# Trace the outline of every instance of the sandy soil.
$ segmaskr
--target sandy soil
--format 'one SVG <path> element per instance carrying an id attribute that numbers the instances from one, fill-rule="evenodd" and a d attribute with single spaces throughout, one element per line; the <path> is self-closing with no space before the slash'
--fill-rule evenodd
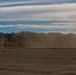
<path id="1" fill-rule="evenodd" d="M 0 50 L 0 75 L 76 75 L 76 49 L 21 49 L 23 50 L 19 49 L 4 49 Z"/>

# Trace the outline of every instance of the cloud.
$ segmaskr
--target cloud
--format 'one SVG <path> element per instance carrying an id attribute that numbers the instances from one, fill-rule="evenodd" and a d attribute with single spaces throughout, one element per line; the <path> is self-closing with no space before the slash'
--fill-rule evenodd
<path id="1" fill-rule="evenodd" d="M 48 33 L 49 32 L 54 32 L 67 33 L 76 33 L 76 24 L 75 24 L 72 22 L 67 22 L 61 23 L 63 22 L 59 23 L 61 22 L 56 23 L 58 22 L 54 23 L 53 21 L 53 23 L 49 23 L 45 25 L 43 24 L 37 24 L 39 23 L 35 24 L 30 24 L 32 23 L 28 24 L 29 23 L 25 24 L 9 24 L 5 25 L 7 24 L 3 25 L 0 25 L 0 29 L 11 29 L 12 27 L 12 31 L 15 27 L 16 30 L 28 30 L 26 31 L 30 30 L 28 31 L 34 31 L 34 29 L 36 33 L 37 31 L 40 32 Z"/>
<path id="2" fill-rule="evenodd" d="M 62 24 L 58 23 L 54 23 L 56 24 L 52 23 L 48 25 L 45 25 L 41 24 L 43 25 L 33 24 L 16 24 L 12 25 L 14 24 L 4 25 L 0 25 L 0 29 L 11 29 L 12 27 L 12 31 L 15 27 L 16 30 L 24 30 L 28 31 L 29 29 L 29 31 L 40 32 L 49 33 L 49 32 L 62 33 L 75 33 L 76 35 L 76 29 L 75 25 L 74 25 L 71 23 L 60 23 Z"/>
<path id="3" fill-rule="evenodd" d="M 14 0 L 10 1 L 12 0 L 6 0 L 8 1 L 4 0 L 2 1 L 0 1 L 0 6 L 3 7 L 9 6 L 13 6 L 16 5 L 14 6 L 25 5 L 42 5 L 55 4 L 68 3 L 76 3 L 76 0 Z"/>
<path id="4" fill-rule="evenodd" d="M 7 23 L 8 24 L 3 23 L 3 24 L 0 22 L 0 29 L 5 28 L 14 28 L 23 30 L 24 29 L 26 30 L 35 29 L 36 32 L 36 29 L 41 31 L 44 30 L 47 32 L 51 31 L 52 32 L 76 32 L 76 3 L 68 3 L 64 0 L 58 0 L 61 1 L 65 1 L 62 3 L 58 3 L 58 1 L 56 0 L 57 1 L 51 0 L 51 1 L 52 3 L 52 4 L 50 3 L 49 5 L 49 2 L 50 0 L 46 1 L 47 0 L 29 0 L 31 1 L 26 0 L 28 1 L 13 2 L 9 2 L 1 4 L 0 2 L 0 6 L 2 6 L 2 5 L 6 7 L 0 7 L 0 21 L 4 21 L 4 22 L 7 21 Z M 65 23 L 61 22 L 52 22 L 52 23 L 48 21 L 69 21 Z M 15 24 L 14 22 L 12 23 L 8 22 L 9 21 L 15 21 Z M 32 3 L 40 3 L 38 4 L 32 5 Z M 12 5 L 14 6 L 9 6 L 7 7 L 4 5 Z M 30 4 L 28 5 L 22 5 L 24 4 Z M 20 22 L 22 21 L 27 21 L 25 22 Z M 16 21 L 20 21 L 19 23 Z M 48 4 L 45 4 L 47 2 Z M 44 4 L 40 4 L 41 3 L 42 3 Z M 31 22 L 34 21 L 36 22 Z M 40 22 L 41 21 L 43 22 Z"/>
<path id="5" fill-rule="evenodd" d="M 24 5 L 32 5 L 36 4 L 34 5 L 39 4 L 44 2 L 41 0 L 42 1 L 37 1 L 33 0 L 31 1 L 19 1 L 15 2 L 17 1 L 13 2 L 4 2 L 0 3 L 0 7 L 4 7 L 11 6 L 18 6 L 21 5 L 19 6 Z"/>
<path id="6" fill-rule="evenodd" d="M 15 25 L 0 25 L 0 29 L 1 28 L 13 27 Z"/>
<path id="7" fill-rule="evenodd" d="M 71 20 L 76 21 L 76 3 L 71 3 L 73 4 L 61 4 L 57 5 L 59 4 L 51 5 L 37 5 L 31 6 L 33 5 L 27 6 L 22 6 L 8 7 L 1 7 L 0 10 L 0 20 Z"/>
<path id="8" fill-rule="evenodd" d="M 50 24 L 46 25 L 40 24 L 42 25 L 36 24 L 14 24 L 4 25 L 0 25 L 0 29 L 1 28 L 13 27 L 17 28 L 24 29 L 30 29 L 28 28 L 37 29 L 74 29 L 75 27 L 76 26 L 71 23 L 50 23 L 52 24 L 48 23 Z"/>

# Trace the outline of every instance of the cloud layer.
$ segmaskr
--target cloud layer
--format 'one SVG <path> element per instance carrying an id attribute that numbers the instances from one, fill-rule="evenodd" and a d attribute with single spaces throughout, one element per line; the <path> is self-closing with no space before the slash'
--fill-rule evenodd
<path id="1" fill-rule="evenodd" d="M 0 8 L 0 20 L 74 20 L 75 22 L 76 18 L 76 3 L 72 3 L 74 4 L 67 4 L 53 5 L 40 5 L 30 6 L 32 5 L 28 6 L 23 6 L 9 7 Z"/>
<path id="2" fill-rule="evenodd" d="M 76 0 L 6 0 L 8 1 L 4 0 L 0 0 L 0 6 L 4 7 L 5 6 L 15 6 L 19 5 L 17 6 L 22 5 L 45 5 L 52 4 L 56 4 L 69 3 L 76 3 Z"/>
<path id="3" fill-rule="evenodd" d="M 42 32 L 44 31 L 45 32 L 62 32 L 62 33 L 66 32 L 64 33 L 71 32 L 75 33 L 76 31 L 76 27 L 73 23 L 75 22 L 65 21 L 61 21 L 63 22 L 57 21 L 46 21 L 45 25 L 44 23 L 41 23 L 44 21 L 37 21 L 39 22 L 35 21 L 37 22 L 33 21 L 34 22 L 30 21 L 32 22 L 29 21 L 25 23 L 24 21 L 23 25 L 21 21 L 21 25 L 19 21 L 19 23 L 17 22 L 16 24 L 16 20 L 14 24 L 14 22 L 12 23 L 10 22 L 9 24 L 8 22 L 3 24 L 4 25 L 0 25 L 0 29 L 3 28 L 13 28 L 25 30 L 29 30 L 32 31 L 36 29 L 39 33 L 39 29 L 41 33 Z M 40 22 L 39 24 L 37 23 Z M 6 24 L 7 24 L 7 25 L 6 26 Z M 36 31 L 35 30 L 35 32 L 36 32 Z"/>
<path id="4" fill-rule="evenodd" d="M 41 31 L 41 29 L 44 30 L 44 29 L 48 31 L 46 32 L 51 31 L 59 31 L 61 32 L 66 30 L 67 32 L 70 31 L 68 32 L 72 31 L 72 32 L 74 31 L 75 33 L 76 23 L 76 0 L 54 0 L 56 1 L 52 0 L 24 0 L 26 1 L 22 0 L 12 0 L 14 1 L 10 0 L 7 0 L 7 2 L 4 0 L 2 1 L 0 1 L 1 2 L 0 5 L 0 21 L 5 21 L 3 22 L 7 21 L 8 23 L 9 24 L 5 24 L 0 22 L 0 29 L 3 28 L 8 28 L 6 29 L 13 28 L 18 28 L 16 29 L 20 28 L 19 29 L 21 28 L 22 30 L 25 29 L 35 29 L 35 30 L 37 29 Z M 17 24 L 10 23 L 9 21 L 16 21 Z M 52 22 L 54 23 L 49 22 L 49 21 L 59 21 L 57 24 L 57 22 L 56 23 Z M 25 23 L 23 22 L 20 23 L 19 21 L 26 21 Z M 60 22 L 61 21 L 69 21 L 66 23 L 67 22 L 62 23 L 64 22 Z M 30 21 L 34 21 L 35 22 L 30 22 Z M 40 22 L 41 21 L 43 22 Z M 30 23 L 27 23 L 28 22 Z"/>

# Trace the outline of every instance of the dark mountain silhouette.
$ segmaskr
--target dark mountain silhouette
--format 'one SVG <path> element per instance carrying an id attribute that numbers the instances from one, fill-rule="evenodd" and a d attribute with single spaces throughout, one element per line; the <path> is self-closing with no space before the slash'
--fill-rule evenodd
<path id="1" fill-rule="evenodd" d="M 3 33 L 0 33 L 0 48 L 76 48 L 76 35 L 71 33 L 67 34 L 55 33 L 50 33 L 46 34 L 42 33 L 26 32 L 21 32 L 19 33 L 5 33 L 7 34 Z"/>

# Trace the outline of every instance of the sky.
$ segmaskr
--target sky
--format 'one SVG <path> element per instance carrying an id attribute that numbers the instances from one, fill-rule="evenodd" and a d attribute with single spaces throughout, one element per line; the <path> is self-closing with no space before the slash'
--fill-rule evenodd
<path id="1" fill-rule="evenodd" d="M 66 33 L 76 33 L 76 0 L 0 0 L 0 32 L 10 33 L 13 32 L 28 31 L 32 32 L 45 33 L 51 32 Z"/>

